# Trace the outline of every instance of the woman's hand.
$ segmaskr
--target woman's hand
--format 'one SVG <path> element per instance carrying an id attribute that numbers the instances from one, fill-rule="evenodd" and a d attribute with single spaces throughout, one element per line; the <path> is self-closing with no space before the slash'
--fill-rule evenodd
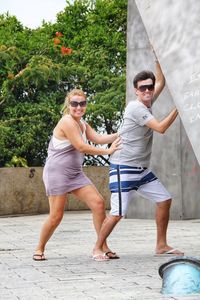
<path id="1" fill-rule="evenodd" d="M 113 142 L 108 150 L 108 153 L 109 155 L 114 153 L 116 150 L 119 150 L 123 147 L 119 145 L 121 145 L 121 137 L 117 137 L 114 142 Z"/>

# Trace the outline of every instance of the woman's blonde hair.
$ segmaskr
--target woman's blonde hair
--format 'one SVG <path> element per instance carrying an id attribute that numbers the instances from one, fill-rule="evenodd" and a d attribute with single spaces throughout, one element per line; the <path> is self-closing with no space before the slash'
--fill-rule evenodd
<path id="1" fill-rule="evenodd" d="M 78 89 L 74 89 L 70 91 L 67 95 L 65 99 L 64 105 L 61 111 L 63 115 L 68 114 L 69 112 L 70 101 L 72 97 L 76 95 L 84 97 L 86 100 L 86 96 L 85 94 L 82 90 Z"/>

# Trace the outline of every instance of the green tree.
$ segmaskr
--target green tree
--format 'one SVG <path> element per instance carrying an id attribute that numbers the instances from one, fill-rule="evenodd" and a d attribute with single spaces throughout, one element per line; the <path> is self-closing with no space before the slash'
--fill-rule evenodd
<path id="1" fill-rule="evenodd" d="M 120 122 L 125 102 L 125 73 L 126 51 L 126 34 L 127 0 L 98 0 L 94 1 L 88 0 L 77 0 L 72 4 L 66 1 L 66 9 L 57 15 L 57 20 L 55 24 L 45 23 L 39 28 L 35 30 L 24 28 L 16 18 L 7 14 L 0 16 L 0 86 L 1 90 L 0 97 L 0 166 L 12 165 L 24 165 L 24 161 L 30 166 L 43 165 L 46 156 L 47 146 L 53 128 L 60 117 L 60 112 L 66 93 L 73 88 L 81 88 L 87 93 L 88 105 L 86 120 L 98 131 L 110 133 L 116 130 Z M 91 159 L 88 155 L 86 164 L 100 163 L 102 158 Z"/>

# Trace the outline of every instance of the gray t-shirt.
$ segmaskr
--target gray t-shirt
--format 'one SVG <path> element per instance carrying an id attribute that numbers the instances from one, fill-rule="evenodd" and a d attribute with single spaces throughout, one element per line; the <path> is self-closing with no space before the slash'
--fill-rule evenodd
<path id="1" fill-rule="evenodd" d="M 119 131 L 119 133 L 122 139 L 122 149 L 117 151 L 111 155 L 110 160 L 111 163 L 132 166 L 137 166 L 147 167 L 149 166 L 152 147 L 153 134 L 153 130 L 144 125 L 148 122 L 155 117 L 152 114 L 151 108 L 147 108 L 143 103 L 138 100 L 129 102 L 125 110 L 123 123 Z"/>

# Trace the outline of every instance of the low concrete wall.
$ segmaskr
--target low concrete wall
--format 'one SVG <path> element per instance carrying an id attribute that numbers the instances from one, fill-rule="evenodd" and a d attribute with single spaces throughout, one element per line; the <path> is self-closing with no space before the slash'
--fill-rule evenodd
<path id="1" fill-rule="evenodd" d="M 43 167 L 36 167 L 34 168 L 0 168 L 0 215 L 32 214 L 47 213 L 49 210 L 48 198 L 46 196 L 44 186 L 42 179 L 42 175 Z M 92 181 L 104 198 L 106 202 L 106 208 L 109 209 L 109 203 L 110 193 L 108 187 L 108 167 L 85 167 L 84 171 L 86 174 Z M 68 203 L 66 205 L 66 210 L 83 210 L 88 209 L 86 205 L 80 201 L 76 199 L 73 195 L 69 195 Z"/>

